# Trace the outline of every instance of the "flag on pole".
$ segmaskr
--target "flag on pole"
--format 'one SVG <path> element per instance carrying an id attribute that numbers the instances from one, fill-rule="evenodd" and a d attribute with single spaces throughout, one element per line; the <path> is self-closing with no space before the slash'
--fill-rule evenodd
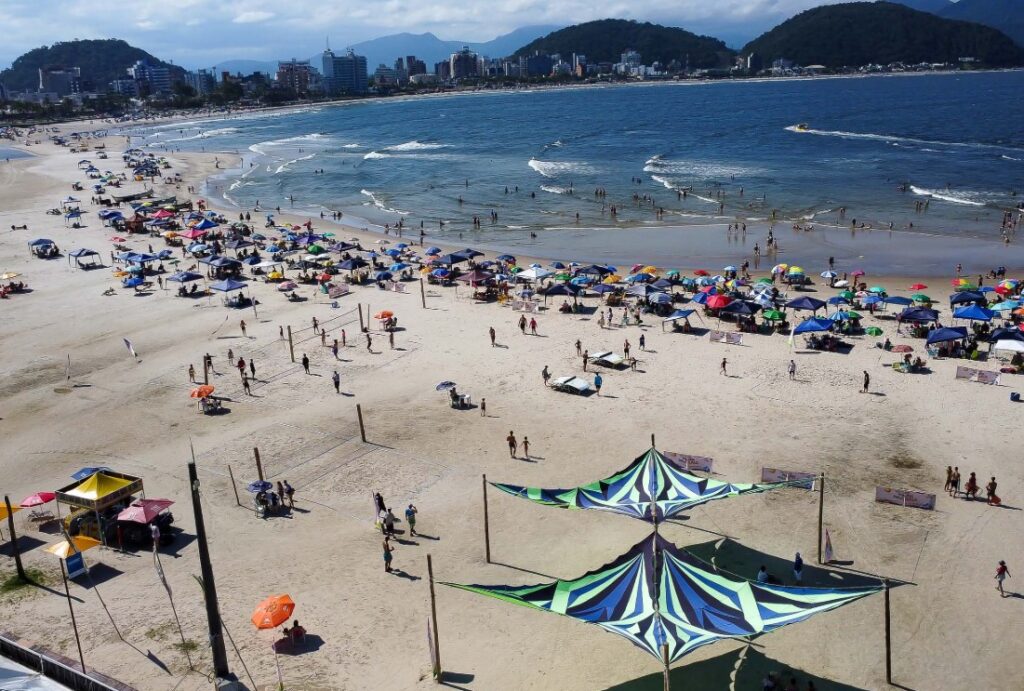
<path id="1" fill-rule="evenodd" d="M 831 563 L 834 559 L 834 554 L 829 532 L 827 528 L 825 530 L 825 538 L 824 559 L 825 563 Z"/>
<path id="2" fill-rule="evenodd" d="M 132 343 L 127 338 L 123 338 L 124 343 L 131 355 L 136 359 L 138 358 L 137 354 L 134 348 Z"/>
<path id="3" fill-rule="evenodd" d="M 172 590 L 166 578 L 158 553 L 159 534 L 159 530 L 155 525 L 151 527 L 156 530 L 153 543 L 153 552 L 154 568 L 159 579 L 170 597 L 172 596 Z"/>
<path id="4" fill-rule="evenodd" d="M 66 381 L 71 382 L 71 359 L 69 353 L 67 357 L 66 376 Z"/>

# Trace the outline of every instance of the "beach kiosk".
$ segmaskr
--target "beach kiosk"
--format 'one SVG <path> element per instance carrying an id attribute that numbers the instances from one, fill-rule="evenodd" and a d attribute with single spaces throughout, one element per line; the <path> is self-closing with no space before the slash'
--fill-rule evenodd
<path id="1" fill-rule="evenodd" d="M 116 530 L 116 522 L 118 513 L 129 505 L 136 494 L 144 495 L 143 482 L 141 478 L 120 473 L 107 469 L 102 469 L 92 473 L 86 477 L 56 491 L 56 496 L 59 519 L 61 503 L 70 507 L 70 514 L 63 521 L 64 528 L 70 536 L 83 535 L 98 540 L 106 547 L 108 540 L 107 531 Z"/>

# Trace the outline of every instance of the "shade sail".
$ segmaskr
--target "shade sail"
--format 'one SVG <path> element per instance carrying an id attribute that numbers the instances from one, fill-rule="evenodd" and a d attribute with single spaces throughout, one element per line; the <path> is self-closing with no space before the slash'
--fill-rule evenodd
<path id="1" fill-rule="evenodd" d="M 652 448 L 636 459 L 626 468 L 612 476 L 583 486 L 565 489 L 532 488 L 500 483 L 490 483 L 504 492 L 541 504 L 561 508 L 602 510 L 618 513 L 642 520 L 660 522 L 706 502 L 740 494 L 765 491 L 795 484 L 788 483 L 735 484 L 689 474 L 685 468 Z"/>
<path id="2" fill-rule="evenodd" d="M 818 588 L 770 585 L 718 574 L 710 566 L 654 533 L 609 564 L 576 578 L 529 586 L 442 584 L 536 609 L 553 612 L 593 624 L 625 638 L 661 661 L 661 644 L 668 644 L 669 661 L 675 661 L 698 648 L 722 639 L 757 636 L 841 606 L 884 589 L 881 584 L 851 588 Z"/>

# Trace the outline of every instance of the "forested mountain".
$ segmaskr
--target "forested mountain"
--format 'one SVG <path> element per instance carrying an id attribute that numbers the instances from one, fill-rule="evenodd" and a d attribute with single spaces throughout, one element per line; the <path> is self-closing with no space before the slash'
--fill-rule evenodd
<path id="1" fill-rule="evenodd" d="M 118 39 L 74 40 L 33 49 L 15 60 L 11 67 L 0 72 L 0 80 L 9 90 L 37 90 L 39 83 L 38 69 L 50 66 L 80 67 L 82 82 L 102 91 L 111 80 L 127 77 L 126 69 L 139 60 L 145 60 L 155 65 L 168 67 L 179 77 L 185 74 L 183 69 L 161 61 L 145 51 Z"/>

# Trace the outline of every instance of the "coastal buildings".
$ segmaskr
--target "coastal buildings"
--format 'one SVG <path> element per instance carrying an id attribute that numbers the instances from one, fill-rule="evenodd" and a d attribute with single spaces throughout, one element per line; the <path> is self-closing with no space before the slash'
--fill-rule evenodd
<path id="1" fill-rule="evenodd" d="M 216 79 L 214 75 L 211 71 L 204 69 L 200 69 L 195 71 L 187 73 L 185 77 L 186 84 L 192 88 L 198 96 L 203 96 L 210 95 L 216 88 Z"/>
<path id="2" fill-rule="evenodd" d="M 310 92 L 312 86 L 318 82 L 318 74 L 308 61 L 299 61 L 294 58 L 288 61 L 279 62 L 276 77 L 277 86 L 286 91 L 296 94 L 305 94 Z"/>
<path id="3" fill-rule="evenodd" d="M 462 50 L 452 54 L 449 59 L 450 69 L 450 79 L 457 80 L 480 76 L 480 72 L 479 59 L 478 55 L 465 46 Z"/>
<path id="4" fill-rule="evenodd" d="M 321 54 L 321 65 L 324 91 L 328 95 L 357 95 L 366 93 L 368 89 L 368 83 L 367 62 L 365 57 L 357 55 L 352 50 L 348 50 L 345 55 L 337 55 L 328 48 Z"/>
<path id="5" fill-rule="evenodd" d="M 81 72 L 79 67 L 48 66 L 38 70 L 39 76 L 39 93 L 52 93 L 62 98 L 69 95 L 79 93 L 81 89 Z"/>
<path id="6" fill-rule="evenodd" d="M 139 60 L 127 69 L 128 74 L 135 83 L 136 95 L 143 96 L 169 94 L 171 92 L 172 82 L 169 68 L 151 64 L 145 60 Z"/>

